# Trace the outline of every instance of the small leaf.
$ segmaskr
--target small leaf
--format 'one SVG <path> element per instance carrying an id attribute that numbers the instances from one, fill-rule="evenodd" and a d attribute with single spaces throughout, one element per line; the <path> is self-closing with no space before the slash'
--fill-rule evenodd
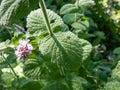
<path id="1" fill-rule="evenodd" d="M 116 47 L 118 48 L 115 48 L 113 52 L 114 54 L 118 54 L 119 56 L 120 52 L 120 47 Z"/>
<path id="2" fill-rule="evenodd" d="M 72 25 L 71 26 L 76 29 L 79 29 L 85 31 L 89 28 L 89 23 L 86 19 L 86 21 L 81 21 L 72 23 Z"/>
<path id="3" fill-rule="evenodd" d="M 76 0 L 75 6 L 76 5 L 83 8 L 90 7 L 94 5 L 94 0 Z"/>
<path id="4" fill-rule="evenodd" d="M 1 42 L 0 45 L 0 52 L 1 52 L 8 48 L 10 41 L 8 40 L 4 41 L 6 42 Z"/>
<path id="5" fill-rule="evenodd" d="M 60 14 L 63 15 L 65 14 L 77 12 L 79 9 L 78 7 L 73 4 L 67 4 L 63 6 L 60 10 Z"/>
<path id="6" fill-rule="evenodd" d="M 66 24 L 72 24 L 72 23 L 77 21 L 81 18 L 81 14 L 77 13 L 71 13 L 69 14 L 65 14 L 63 18 L 63 19 Z"/>

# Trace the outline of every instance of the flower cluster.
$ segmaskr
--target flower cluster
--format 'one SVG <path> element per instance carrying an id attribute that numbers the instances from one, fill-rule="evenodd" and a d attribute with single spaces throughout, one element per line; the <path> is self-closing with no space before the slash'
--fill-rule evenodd
<path id="1" fill-rule="evenodd" d="M 17 51 L 16 49 L 15 53 L 19 58 L 24 58 L 30 54 L 32 49 L 33 49 L 32 45 L 28 42 L 30 41 L 26 39 L 21 40 L 19 41 L 19 45 L 17 47 Z"/>

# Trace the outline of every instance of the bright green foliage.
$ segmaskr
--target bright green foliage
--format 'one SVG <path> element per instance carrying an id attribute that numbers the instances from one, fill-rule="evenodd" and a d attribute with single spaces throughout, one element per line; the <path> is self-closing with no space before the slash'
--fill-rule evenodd
<path id="1" fill-rule="evenodd" d="M 120 60 L 117 65 L 113 71 L 112 74 L 112 78 L 115 78 L 120 79 Z"/>
<path id="2" fill-rule="evenodd" d="M 117 65 L 113 71 L 112 72 L 112 78 L 111 79 L 113 80 L 109 80 L 105 85 L 104 89 L 107 90 L 119 90 L 120 88 L 120 60 Z"/>
<path id="3" fill-rule="evenodd" d="M 6 25 L 14 23 L 19 21 L 24 18 L 24 16 L 28 14 L 30 11 L 30 10 L 35 8 L 38 4 L 38 0 L 32 1 L 34 0 L 2 0 L 0 7 L 0 25 Z"/>
<path id="4" fill-rule="evenodd" d="M 48 33 L 47 30 L 47 29 L 43 16 L 41 9 L 39 9 L 34 11 L 33 11 L 28 15 L 27 20 L 27 24 L 28 32 L 30 32 L 32 34 L 38 35 L 42 35 Z M 60 16 L 59 16 L 54 12 L 50 10 L 47 10 L 47 13 L 49 18 L 50 24 L 52 28 L 53 31 L 60 31 L 62 27 L 63 24 L 64 26 L 64 24 Z"/>
<path id="5" fill-rule="evenodd" d="M 106 84 L 104 89 L 102 90 L 119 90 L 120 88 L 120 81 L 116 80 L 113 80 L 111 81 Z"/>
<path id="6" fill-rule="evenodd" d="M 3 51 L 8 48 L 9 42 L 11 41 L 8 40 L 5 42 L 0 43 L 0 52 Z"/>
<path id="7" fill-rule="evenodd" d="M 1 75 L 2 81 L 1 79 L 2 83 L 3 83 L 8 86 L 10 86 L 12 82 L 14 79 L 14 75 L 10 72 L 6 72 Z"/>

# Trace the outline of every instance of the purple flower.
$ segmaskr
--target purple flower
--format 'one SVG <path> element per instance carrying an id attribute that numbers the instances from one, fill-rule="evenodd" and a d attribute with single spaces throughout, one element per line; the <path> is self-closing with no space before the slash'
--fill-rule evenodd
<path id="1" fill-rule="evenodd" d="M 25 39 L 22 40 L 21 41 L 20 39 L 19 44 L 16 49 L 17 49 L 15 52 L 16 55 L 20 58 L 24 58 L 30 54 L 32 49 L 34 48 L 32 46 L 29 42 L 29 40 Z"/>

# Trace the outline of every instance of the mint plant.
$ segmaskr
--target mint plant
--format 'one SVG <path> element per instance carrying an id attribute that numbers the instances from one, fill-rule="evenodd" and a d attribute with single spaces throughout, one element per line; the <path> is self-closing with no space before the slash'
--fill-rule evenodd
<path id="1" fill-rule="evenodd" d="M 119 5 L 118 1 L 99 0 L 34 0 L 0 0 L 0 90 L 108 90 L 119 89 L 119 62 L 119 35 Z M 110 42 L 113 45 L 109 45 Z M 113 2 L 113 4 L 110 3 Z"/>

